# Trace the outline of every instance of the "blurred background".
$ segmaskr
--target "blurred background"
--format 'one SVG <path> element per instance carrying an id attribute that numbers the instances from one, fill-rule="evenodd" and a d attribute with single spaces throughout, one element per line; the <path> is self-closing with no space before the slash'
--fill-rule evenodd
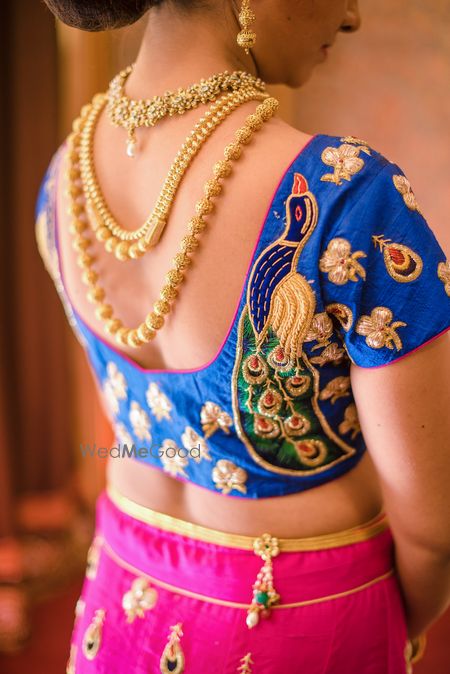
<path id="1" fill-rule="evenodd" d="M 5 674 L 29 672 L 51 674 L 65 670 L 74 610 L 84 574 L 86 552 L 93 527 L 93 504 L 104 482 L 104 460 L 80 461 L 78 447 L 83 438 L 110 447 L 114 436 L 96 395 L 95 386 L 81 347 L 68 325 L 60 300 L 38 254 L 34 231 L 34 211 L 38 188 L 51 157 L 68 132 L 81 107 L 96 91 L 104 91 L 113 75 L 135 59 L 143 25 L 108 33 L 87 34 L 58 24 L 40 0 L 2 0 L 0 28 L 0 209 L 1 217 L 0 276 L 0 671 Z M 278 87 L 270 88 L 281 101 L 281 116 L 307 133 L 325 133 L 362 138 L 405 170 L 430 225 L 446 253 L 450 256 L 450 0 L 360 0 L 363 27 L 353 36 L 340 35 L 328 61 L 318 67 L 311 82 L 297 92 Z M 414 674 L 450 674 L 450 616 L 448 612 L 429 630 L 426 654 L 414 668 Z"/>

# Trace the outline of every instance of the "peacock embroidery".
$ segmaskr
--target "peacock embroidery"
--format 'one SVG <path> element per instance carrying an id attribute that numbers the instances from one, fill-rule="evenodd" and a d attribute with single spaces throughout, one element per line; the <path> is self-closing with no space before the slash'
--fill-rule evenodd
<path id="1" fill-rule="evenodd" d="M 313 340 L 318 342 L 315 348 L 337 346 L 329 342 L 328 331 L 324 331 L 323 318 L 329 320 L 325 312 L 316 313 L 316 296 L 309 282 L 298 270 L 300 255 L 318 222 L 318 205 L 305 177 L 295 172 L 291 193 L 286 202 L 286 225 L 280 237 L 266 247 L 255 261 L 247 287 L 246 304 L 239 319 L 237 349 L 232 380 L 233 413 L 237 432 L 254 460 L 272 471 L 297 475 L 322 471 L 354 454 L 355 450 L 331 429 L 319 406 L 320 384 L 320 373 L 304 351 L 304 343 Z M 328 361 L 338 364 L 346 354 L 342 350 L 342 356 L 327 359 L 315 358 L 320 365 Z"/>

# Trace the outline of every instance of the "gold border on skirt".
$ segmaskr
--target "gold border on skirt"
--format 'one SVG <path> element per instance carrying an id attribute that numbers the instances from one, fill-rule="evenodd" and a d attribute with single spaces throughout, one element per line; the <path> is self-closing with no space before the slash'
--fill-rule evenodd
<path id="1" fill-rule="evenodd" d="M 119 510 L 138 520 L 163 530 L 198 540 L 226 547 L 250 550 L 254 550 L 254 542 L 257 537 L 235 534 L 213 529 L 158 512 L 133 501 L 119 492 L 111 485 L 107 485 L 106 492 L 109 498 Z M 311 537 L 299 538 L 277 538 L 280 551 L 315 551 L 364 541 L 380 534 L 389 527 L 387 515 L 382 509 L 375 517 L 362 524 L 338 532 Z"/>

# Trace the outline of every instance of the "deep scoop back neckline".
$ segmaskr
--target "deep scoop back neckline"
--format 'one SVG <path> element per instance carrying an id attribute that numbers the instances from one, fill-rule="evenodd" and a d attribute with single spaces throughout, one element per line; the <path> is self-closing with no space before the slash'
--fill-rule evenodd
<path id="1" fill-rule="evenodd" d="M 59 241 L 59 224 L 57 198 L 58 192 L 57 188 L 59 181 L 59 165 L 57 173 L 57 178 L 54 182 L 54 193 L 53 224 L 57 266 L 64 293 L 76 320 L 83 330 L 89 334 L 92 339 L 102 343 L 119 361 L 125 362 L 132 368 L 145 375 L 157 375 L 161 377 L 177 375 L 186 375 L 206 372 L 211 369 L 224 353 L 237 319 L 237 315 L 243 298 L 246 294 L 250 274 L 256 260 L 256 255 L 266 227 L 269 216 L 280 189 L 284 181 L 294 165 L 310 148 L 313 142 L 325 134 L 315 133 L 295 155 L 283 172 L 271 196 L 252 251 L 231 323 L 223 340 L 217 352 L 207 363 L 195 368 L 175 369 L 169 370 L 154 368 L 145 368 L 105 340 L 99 333 L 88 325 L 75 308 L 68 292 L 65 280 Z"/>

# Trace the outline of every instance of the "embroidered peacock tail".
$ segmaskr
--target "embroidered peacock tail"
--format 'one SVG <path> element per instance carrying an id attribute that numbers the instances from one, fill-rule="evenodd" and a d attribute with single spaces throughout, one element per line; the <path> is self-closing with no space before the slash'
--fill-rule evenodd
<path id="1" fill-rule="evenodd" d="M 316 302 L 314 293 L 306 279 L 296 271 L 297 262 L 301 251 L 316 225 L 318 209 L 314 196 L 309 192 L 306 179 L 296 172 L 292 192 L 286 203 L 287 222 L 282 236 L 265 249 L 257 260 L 249 283 L 247 299 L 250 317 L 255 334 L 257 349 L 265 340 L 269 327 L 275 332 L 288 359 L 294 361 L 295 357 L 301 355 L 303 342 L 313 318 Z"/>
<path id="2" fill-rule="evenodd" d="M 237 356 L 233 376 L 233 407 L 238 433 L 256 461 L 276 471 L 298 473 L 318 472 L 354 453 L 353 449 L 330 428 L 320 408 L 319 393 L 319 373 L 312 362 L 340 361 L 346 356 L 345 351 L 327 339 L 317 345 L 325 348 L 320 356 L 310 361 L 303 349 L 304 342 L 315 339 L 314 321 L 319 315 L 332 323 L 326 313 L 315 315 L 316 297 L 308 281 L 298 270 L 300 254 L 315 228 L 318 218 L 318 205 L 303 175 L 295 173 L 291 193 L 286 202 L 286 226 L 280 237 L 264 249 L 256 260 L 249 281 L 245 306 L 239 323 Z"/>

